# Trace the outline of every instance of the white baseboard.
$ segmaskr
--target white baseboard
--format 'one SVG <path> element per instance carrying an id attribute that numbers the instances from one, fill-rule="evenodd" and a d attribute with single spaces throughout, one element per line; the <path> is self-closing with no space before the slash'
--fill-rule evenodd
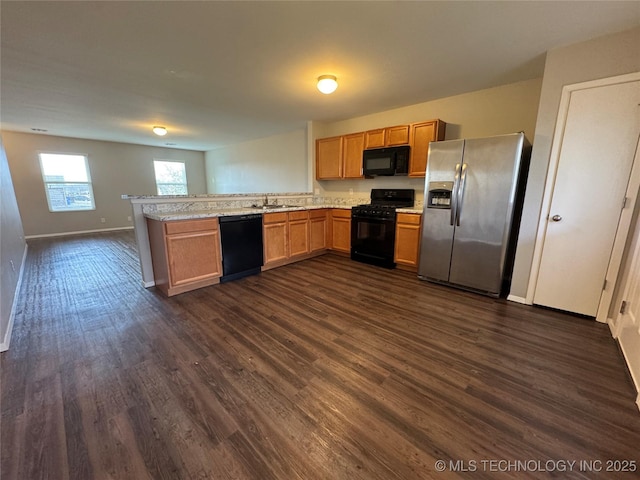
<path id="1" fill-rule="evenodd" d="M 25 239 L 32 239 L 52 237 L 68 236 L 86 234 L 105 232 L 113 231 L 126 230 L 131 230 L 135 228 L 132 226 L 127 226 L 125 227 L 119 227 L 102 229 L 90 230 L 79 231 L 65 232 L 50 234 L 45 234 L 31 235 L 25 236 Z"/>
<path id="2" fill-rule="evenodd" d="M 26 243 L 25 246 L 24 251 L 17 282 L 12 301 L 12 305 L 8 324 L 7 329 L 0 345 L 0 352 L 7 351 L 9 348 L 12 331 L 14 323 L 16 307 L 19 293 L 20 292 L 26 260 L 28 246 Z"/>
<path id="3" fill-rule="evenodd" d="M 609 326 L 610 332 L 613 338 L 616 339 L 618 335 L 617 328 L 617 326 L 614 318 L 610 317 L 608 317 L 606 321 L 607 325 Z"/>
<path id="4" fill-rule="evenodd" d="M 527 304 L 526 299 L 526 298 L 518 296 L 512 295 L 508 295 L 507 300 L 510 301 L 522 304 Z"/>
<path id="5" fill-rule="evenodd" d="M 144 288 L 149 288 L 155 286 L 155 281 L 149 281 L 147 282 L 143 281 L 142 284 Z"/>

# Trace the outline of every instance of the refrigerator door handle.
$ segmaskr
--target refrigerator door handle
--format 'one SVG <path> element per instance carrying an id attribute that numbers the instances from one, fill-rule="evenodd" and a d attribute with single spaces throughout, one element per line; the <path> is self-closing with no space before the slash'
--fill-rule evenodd
<path id="1" fill-rule="evenodd" d="M 456 226 L 460 226 L 460 220 L 462 209 L 464 193 L 466 182 L 467 165 L 466 163 L 462 165 L 461 170 L 460 180 L 457 192 L 456 209 Z"/>
<path id="2" fill-rule="evenodd" d="M 460 174 L 461 164 L 456 164 L 455 171 L 454 182 L 451 195 L 450 223 L 451 226 L 453 226 L 456 220 L 457 216 L 457 207 L 458 207 L 457 203 L 458 191 L 460 179 Z"/>

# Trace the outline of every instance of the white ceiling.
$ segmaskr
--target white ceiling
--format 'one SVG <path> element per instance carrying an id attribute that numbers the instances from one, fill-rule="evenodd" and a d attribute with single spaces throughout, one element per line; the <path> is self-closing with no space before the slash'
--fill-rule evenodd
<path id="1" fill-rule="evenodd" d="M 0 114 L 2 130 L 31 132 L 33 128 L 48 130 L 46 134 L 160 146 L 175 144 L 175 148 L 205 150 L 303 128 L 307 121 L 334 121 L 542 76 L 546 50 L 640 25 L 640 1 L 556 2 L 302 1 L 261 1 L 27 2 L 1 2 L 0 7 L 1 35 L 0 78 Z M 327 97 L 315 89 L 315 79 L 324 73 L 338 76 L 339 89 Z M 152 125 L 165 125 L 170 133 L 162 139 L 151 134 Z"/>

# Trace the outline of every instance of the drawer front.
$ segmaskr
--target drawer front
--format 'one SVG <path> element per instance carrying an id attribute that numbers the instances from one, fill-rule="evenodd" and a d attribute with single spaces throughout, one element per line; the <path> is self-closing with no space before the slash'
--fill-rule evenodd
<path id="1" fill-rule="evenodd" d="M 397 223 L 411 224 L 415 225 L 419 225 L 421 220 L 421 216 L 420 214 L 416 214 L 398 213 L 397 218 Z"/>
<path id="2" fill-rule="evenodd" d="M 332 209 L 332 215 L 333 217 L 344 218 L 351 218 L 351 210 L 349 209 Z"/>
<path id="3" fill-rule="evenodd" d="M 327 213 L 327 209 L 314 209 L 316 210 L 311 210 L 309 211 L 309 215 L 311 219 L 322 218 L 326 218 Z"/>
<path id="4" fill-rule="evenodd" d="M 218 229 L 218 218 L 211 218 L 209 219 L 188 220 L 168 222 L 165 223 L 165 233 L 168 235 L 193 232 L 209 231 Z"/>
<path id="5" fill-rule="evenodd" d="M 303 211 L 296 211 L 288 212 L 288 217 L 289 221 L 304 220 L 308 219 L 309 214 L 307 210 Z"/>
<path id="6" fill-rule="evenodd" d="M 274 213 L 265 213 L 263 216 L 263 223 L 265 224 L 280 223 L 287 222 L 287 212 L 278 212 Z"/>

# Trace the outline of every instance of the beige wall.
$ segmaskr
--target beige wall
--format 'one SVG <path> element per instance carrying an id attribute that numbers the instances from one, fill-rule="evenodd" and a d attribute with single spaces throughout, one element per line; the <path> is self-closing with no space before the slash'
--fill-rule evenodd
<path id="1" fill-rule="evenodd" d="M 133 223 L 127 219 L 132 213 L 130 201 L 121 199 L 122 194 L 137 195 L 156 195 L 156 190 L 153 160 L 185 160 L 189 194 L 206 194 L 204 152 L 191 151 L 44 135 L 10 132 L 3 132 L 6 151 L 26 236 L 34 236 L 117 228 L 132 227 Z M 78 153 L 87 155 L 93 186 L 96 209 L 92 211 L 72 212 L 49 212 L 38 157 L 38 152 Z M 100 218 L 105 218 L 107 222 L 101 223 Z"/>
<path id="2" fill-rule="evenodd" d="M 12 179 L 3 143 L 2 137 L 0 137 L 0 352 L 8 348 L 14 302 L 16 295 L 26 247 L 21 219 L 12 182 Z"/>
<path id="3" fill-rule="evenodd" d="M 310 192 L 307 176 L 307 131 L 302 129 L 283 134 L 230 146 L 206 152 L 205 157 L 208 194 L 236 193 L 259 193 Z"/>
<path id="4" fill-rule="evenodd" d="M 521 82 L 445 98 L 329 124 L 314 124 L 314 138 L 318 138 L 362 131 L 382 127 L 416 122 L 438 118 L 447 123 L 446 132 L 446 139 L 452 139 L 482 137 L 524 131 L 528 139 L 533 140 L 542 79 L 534 79 Z M 354 180 L 314 181 L 314 187 L 320 194 L 329 196 L 338 194 L 349 195 L 350 188 L 355 194 L 368 194 L 372 188 L 415 188 L 417 198 L 422 199 L 424 187 L 424 179 L 410 179 L 406 177 L 379 177 L 375 179 Z"/>
<path id="5" fill-rule="evenodd" d="M 535 240 L 554 131 L 563 86 L 582 82 L 640 71 L 640 27 L 631 30 L 552 50 L 548 52 L 546 61 L 534 138 L 531 163 L 512 283 L 511 294 L 522 298 L 526 297 Z"/>

